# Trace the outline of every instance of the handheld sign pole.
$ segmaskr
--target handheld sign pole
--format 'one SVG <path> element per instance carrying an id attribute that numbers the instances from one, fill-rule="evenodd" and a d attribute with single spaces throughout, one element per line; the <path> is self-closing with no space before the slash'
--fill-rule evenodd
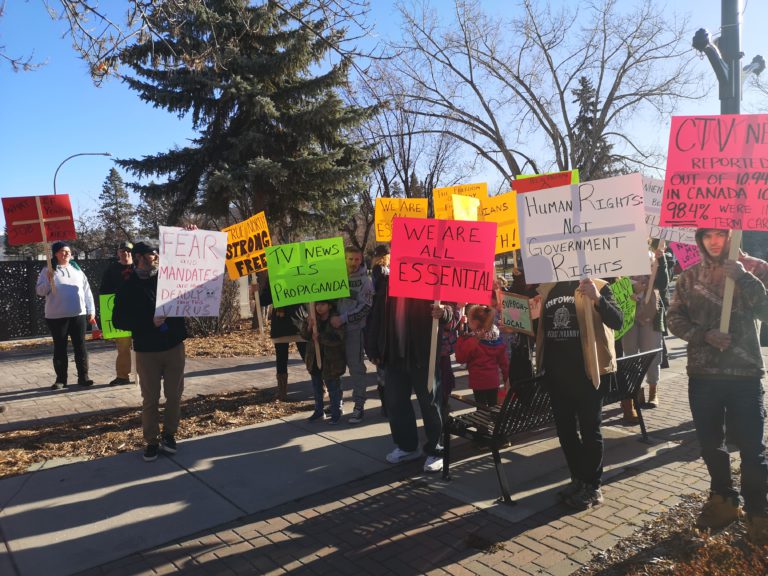
<path id="1" fill-rule="evenodd" d="M 130 351 L 132 368 L 132 375 L 138 387 L 139 387 L 139 378 L 137 370 L 136 359 L 136 355 L 135 351 L 132 346 Z"/>
<path id="2" fill-rule="evenodd" d="M 258 323 L 259 327 L 259 333 L 264 334 L 265 330 L 262 307 L 260 301 L 260 294 L 258 278 L 254 274 L 253 277 L 255 283 L 256 289 L 254 293 L 255 311 L 256 309 Z"/>
<path id="3" fill-rule="evenodd" d="M 317 333 L 317 321 L 315 307 L 314 302 L 309 302 L 309 312 L 312 323 L 314 327 L 312 341 L 313 339 L 315 354 L 315 358 L 318 369 L 322 369 L 322 362 L 319 343 L 318 339 L 314 337 L 314 334 Z"/>
<path id="4" fill-rule="evenodd" d="M 734 280 L 730 277 L 726 277 L 725 281 L 723 297 L 723 304 L 720 322 L 720 332 L 728 333 L 735 286 Z M 728 259 L 734 260 L 738 260 L 742 236 L 742 230 L 734 230 L 731 235 Z"/>
<path id="5" fill-rule="evenodd" d="M 45 245 L 47 267 L 49 274 L 51 293 L 56 294 L 57 290 L 56 289 L 55 280 L 53 276 L 54 270 L 53 272 L 52 260 L 53 256 L 51 252 L 51 248 L 48 244 L 47 237 L 41 204 L 39 196 L 35 197 L 37 211 L 41 230 L 42 241 Z"/>
<path id="6" fill-rule="evenodd" d="M 427 390 L 431 393 L 433 389 L 434 383 L 435 366 L 437 353 L 437 344 L 439 329 L 439 320 L 435 318 L 432 319 L 431 334 L 430 350 L 427 379 Z M 433 305 L 440 306 L 440 300 L 435 300 Z"/>
<path id="7" fill-rule="evenodd" d="M 645 295 L 644 301 L 647 305 L 653 293 L 655 281 L 658 271 L 659 264 L 658 259 L 654 256 L 654 260 L 652 266 L 651 273 Z M 659 249 L 663 252 L 665 248 L 665 241 L 660 239 L 659 245 Z"/>

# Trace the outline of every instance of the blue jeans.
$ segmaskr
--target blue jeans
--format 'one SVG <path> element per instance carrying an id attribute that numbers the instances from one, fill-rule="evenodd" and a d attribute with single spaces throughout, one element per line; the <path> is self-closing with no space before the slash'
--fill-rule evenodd
<path id="1" fill-rule="evenodd" d="M 711 491 L 722 496 L 738 496 L 738 491 L 734 488 L 731 475 L 730 458 L 726 444 L 726 423 L 728 428 L 728 439 L 738 445 L 741 458 L 741 492 L 744 498 L 745 510 L 749 515 L 766 515 L 768 511 L 768 465 L 763 438 L 765 414 L 763 386 L 759 378 L 747 380 L 731 379 L 702 379 L 691 377 L 689 381 L 689 403 L 702 453 L 702 457 L 708 469 L 711 479 Z"/>
<path id="2" fill-rule="evenodd" d="M 325 380 L 325 385 L 328 391 L 329 399 L 330 414 L 333 421 L 339 421 L 341 414 L 341 404 L 342 394 L 340 381 L 339 377 Z M 323 412 L 323 385 L 324 381 L 320 371 L 312 371 L 311 378 L 313 388 L 315 405 L 315 413 L 319 414 Z"/>
<path id="3" fill-rule="evenodd" d="M 424 447 L 424 454 L 436 456 L 442 455 L 441 435 L 442 429 L 441 396 L 439 370 L 435 371 L 435 381 L 431 393 L 427 388 L 427 367 L 410 372 L 404 367 L 388 363 L 385 368 L 385 400 L 393 442 L 402 450 L 409 452 L 418 450 L 418 437 L 416 417 L 411 400 L 412 393 L 416 393 L 424 425 L 427 441 Z"/>

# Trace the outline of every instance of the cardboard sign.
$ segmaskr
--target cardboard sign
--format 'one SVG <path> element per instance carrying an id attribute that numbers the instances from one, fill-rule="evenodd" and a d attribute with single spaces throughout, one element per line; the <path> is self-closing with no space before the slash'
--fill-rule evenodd
<path id="1" fill-rule="evenodd" d="M 497 231 L 495 253 L 499 254 L 519 249 L 520 245 L 518 230 L 517 203 L 517 195 L 514 191 L 481 200 L 480 209 L 480 221 L 497 222 Z"/>
<path id="2" fill-rule="evenodd" d="M 634 297 L 634 291 L 631 279 L 627 277 L 622 277 L 610 285 L 618 308 L 623 311 L 623 323 L 621 329 L 614 331 L 615 340 L 619 340 L 634 324 L 635 320 L 637 302 Z"/>
<path id="3" fill-rule="evenodd" d="M 12 246 L 42 242 L 51 242 L 76 239 L 76 235 L 69 195 L 54 195 L 3 198 L 2 202 L 7 228 L 8 244 Z M 43 234 L 42 225 L 45 230 L 45 238 Z"/>
<path id="4" fill-rule="evenodd" d="M 133 336 L 131 332 L 118 329 L 114 326 L 112 320 L 115 294 L 99 294 L 101 325 L 104 339 L 111 339 L 129 337 Z"/>
<path id="5" fill-rule="evenodd" d="M 457 195 L 452 195 L 454 220 L 477 221 L 481 200 L 477 198 Z"/>
<path id="6" fill-rule="evenodd" d="M 644 216 L 642 181 L 639 173 L 568 186 L 529 192 L 518 196 L 518 218 L 521 236 L 524 240 L 522 250 L 526 280 L 530 283 L 557 282 L 587 278 L 650 274 L 649 260 L 643 257 L 647 252 L 647 240 Z"/>
<path id="7" fill-rule="evenodd" d="M 648 178 L 643 176 L 643 189 L 645 208 L 645 216 L 646 226 L 649 238 L 664 240 L 668 243 L 673 242 L 689 244 L 695 244 L 695 228 L 678 228 L 662 227 L 660 224 L 660 215 L 663 198 L 663 190 L 664 180 Z"/>
<path id="8" fill-rule="evenodd" d="M 244 221 L 222 229 L 222 231 L 228 234 L 226 254 L 226 266 L 230 279 L 235 280 L 241 277 L 258 272 L 267 268 L 265 256 L 265 251 L 271 244 L 265 213 L 263 211 Z"/>
<path id="9" fill-rule="evenodd" d="M 768 231 L 768 114 L 750 115 L 680 116 L 672 118 L 661 219 L 661 224 L 666 226 Z"/>
<path id="10" fill-rule="evenodd" d="M 392 222 L 394 217 L 427 218 L 428 214 L 428 198 L 377 198 L 375 209 L 375 228 L 376 240 L 379 242 L 391 242 L 392 234 Z"/>
<path id="11" fill-rule="evenodd" d="M 218 231 L 198 230 L 188 230 L 181 228 L 160 226 L 159 272 L 156 299 L 156 316 L 165 317 L 199 317 L 218 316 L 219 312 L 224 275 L 227 244 L 227 233 Z"/>
<path id="12" fill-rule="evenodd" d="M 501 292 L 502 320 L 502 326 L 511 328 L 518 332 L 524 333 L 530 335 L 534 335 L 529 298 L 525 296 L 509 293 Z"/>
<path id="13" fill-rule="evenodd" d="M 475 222 L 446 220 L 397 218 L 393 224 L 389 288 L 389 295 L 422 299 L 490 304 L 494 275 L 494 253 L 496 234 L 496 224 L 492 222 Z"/>
<path id="14" fill-rule="evenodd" d="M 450 220 L 454 219 L 453 208 L 453 202 L 452 195 L 458 195 L 481 199 L 488 198 L 487 183 L 478 183 L 476 184 L 468 184 L 442 188 L 437 188 L 433 189 L 433 196 L 434 214 L 436 219 L 441 219 Z"/>
<path id="15" fill-rule="evenodd" d="M 697 245 L 685 244 L 673 242 L 669 244 L 669 245 L 675 257 L 683 270 L 684 270 L 700 262 L 701 260 L 701 254 Z"/>
<path id="16" fill-rule="evenodd" d="M 519 193 L 524 193 L 533 191 L 579 183 L 579 174 L 578 170 L 567 171 L 534 175 L 518 175 L 513 185 L 514 190 Z"/>
<path id="17" fill-rule="evenodd" d="M 266 254 L 269 270 L 270 289 L 275 307 L 349 297 L 350 293 L 343 238 L 333 238 L 273 246 L 268 248 Z"/>

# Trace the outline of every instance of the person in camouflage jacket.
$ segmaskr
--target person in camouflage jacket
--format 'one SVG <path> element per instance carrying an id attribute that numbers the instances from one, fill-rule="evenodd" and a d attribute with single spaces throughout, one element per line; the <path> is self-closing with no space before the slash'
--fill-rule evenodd
<path id="1" fill-rule="evenodd" d="M 742 254 L 738 260 L 727 260 L 731 235 L 728 230 L 698 229 L 695 236 L 702 256 L 701 262 L 684 271 L 678 280 L 667 319 L 670 332 L 688 342 L 689 403 L 702 453 L 711 478 L 711 494 L 696 522 L 699 528 L 716 529 L 726 526 L 739 517 L 739 491 L 733 484 L 726 438 L 739 446 L 741 458 L 741 492 L 747 517 L 747 533 L 757 545 L 768 544 L 768 465 L 763 438 L 765 413 L 762 377 L 764 370 L 758 336 L 759 332 L 758 320 L 768 321 L 768 263 Z M 732 278 L 735 285 L 729 332 L 720 332 L 719 327 L 726 276 Z"/>

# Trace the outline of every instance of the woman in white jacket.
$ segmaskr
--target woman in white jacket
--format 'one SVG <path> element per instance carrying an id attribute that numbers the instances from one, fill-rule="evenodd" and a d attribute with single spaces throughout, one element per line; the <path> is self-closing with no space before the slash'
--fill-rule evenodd
<path id="1" fill-rule="evenodd" d="M 93 382 L 88 375 L 88 356 L 85 344 L 85 334 L 87 325 L 95 316 L 95 308 L 93 296 L 86 276 L 72 259 L 71 249 L 66 242 L 59 241 L 52 244 L 52 268 L 47 267 L 40 271 L 36 286 L 37 295 L 45 298 L 45 318 L 52 335 L 54 344 L 53 364 L 56 375 L 56 380 L 51 389 L 67 388 L 68 370 L 68 361 L 67 348 L 68 338 L 72 340 L 79 386 L 91 386 Z"/>

